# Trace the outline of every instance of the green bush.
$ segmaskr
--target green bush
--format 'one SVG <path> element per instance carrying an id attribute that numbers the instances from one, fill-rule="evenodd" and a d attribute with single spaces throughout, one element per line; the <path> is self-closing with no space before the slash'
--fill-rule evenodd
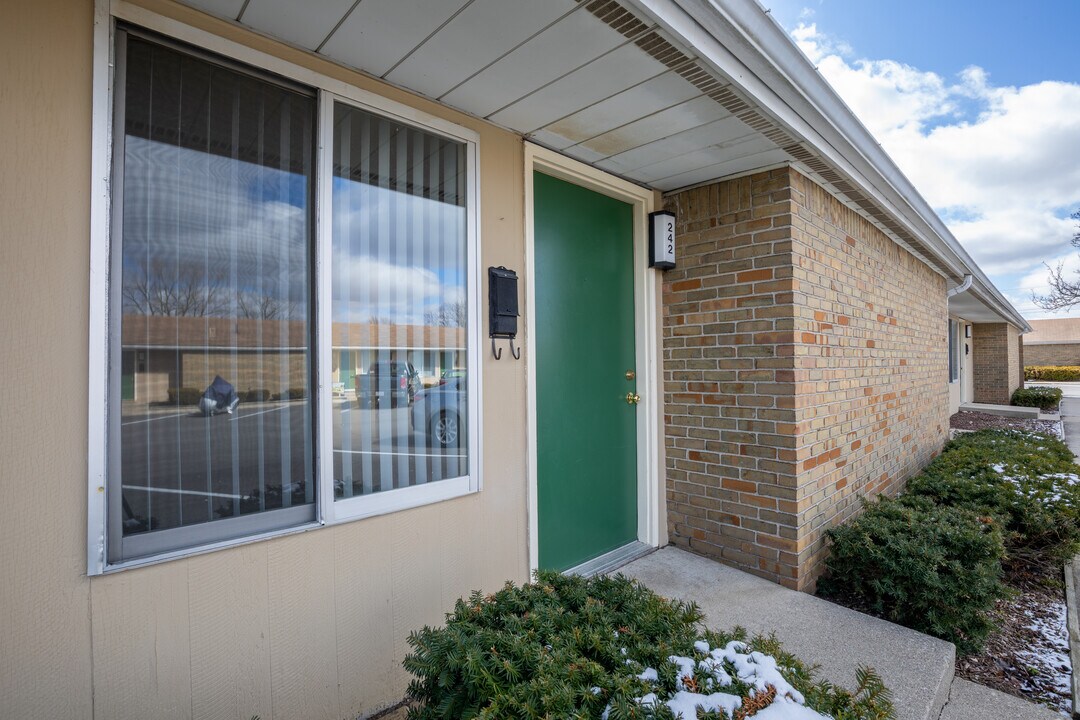
<path id="1" fill-rule="evenodd" d="M 306 388 L 290 388 L 281 393 L 272 394 L 271 399 L 276 400 L 297 400 L 306 398 Z"/>
<path id="2" fill-rule="evenodd" d="M 958 435 L 924 471 L 909 482 L 903 501 L 927 500 L 938 505 L 962 508 L 982 516 L 994 516 L 1003 527 L 1005 541 L 1010 555 L 1028 560 L 1056 563 L 1080 550 L 1080 471 L 1069 448 L 1059 439 L 1048 435 L 1011 430 L 984 430 Z"/>
<path id="3" fill-rule="evenodd" d="M 679 688 L 696 686 L 703 693 L 718 689 L 742 699 L 743 707 L 771 702 L 766 693 L 756 692 L 750 675 L 738 673 L 728 660 L 714 660 L 730 677 L 723 683 L 709 664 L 709 647 L 743 653 L 758 651 L 774 656 L 785 680 L 812 707 L 839 720 L 883 720 L 893 716 L 889 694 L 873 671 L 861 670 L 854 694 L 814 681 L 809 668 L 782 650 L 774 638 L 746 639 L 745 633 L 717 634 L 702 630 L 700 613 L 694 605 L 662 599 L 637 582 L 621 576 L 588 579 L 542 571 L 535 582 L 518 587 L 511 584 L 486 597 L 478 593 L 458 602 L 441 629 L 426 627 L 408 637 L 412 650 L 403 663 L 413 677 L 407 696 L 420 704 L 409 711 L 409 720 L 512 720 L 528 718 L 651 718 L 671 720 L 675 715 L 663 702 Z M 688 675 L 667 659 L 675 654 L 694 661 Z M 650 705 L 639 700 L 654 692 L 660 702 Z M 657 671 L 655 679 L 641 676 L 647 666 Z M 728 718 L 720 710 L 703 717 Z"/>
<path id="4" fill-rule="evenodd" d="M 1024 371 L 1025 380 L 1036 380 L 1060 382 L 1080 381 L 1080 366 L 1025 366 Z"/>
<path id="5" fill-rule="evenodd" d="M 1011 401 L 1012 406 L 1036 407 L 1046 411 L 1055 410 L 1059 407 L 1063 393 L 1061 389 L 1048 387 L 1035 386 L 1027 388 L 1019 388 L 1012 394 Z"/>
<path id="6" fill-rule="evenodd" d="M 247 402 L 263 402 L 271 399 L 271 392 L 267 389 L 264 388 L 260 389 L 250 389 L 245 392 L 238 393 L 242 401 Z"/>
<path id="7" fill-rule="evenodd" d="M 204 391 L 199 389 L 186 387 L 184 388 L 168 388 L 168 403 L 172 405 L 197 405 L 202 397 Z"/>
<path id="8" fill-rule="evenodd" d="M 819 581 L 819 593 L 856 605 L 886 619 L 955 643 L 961 654 L 979 651 L 994 626 L 990 612 L 995 602 L 1007 594 L 1001 579 L 1001 562 L 1004 552 L 1002 537 L 994 521 L 961 508 L 936 506 L 928 499 L 905 502 L 883 498 L 867 504 L 862 515 L 847 524 L 827 531 L 832 544 L 830 556 L 826 559 L 827 575 Z"/>

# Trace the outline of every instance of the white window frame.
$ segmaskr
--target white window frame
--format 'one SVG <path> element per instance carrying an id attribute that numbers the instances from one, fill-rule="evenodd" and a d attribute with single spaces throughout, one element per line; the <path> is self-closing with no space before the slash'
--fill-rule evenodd
<path id="1" fill-rule="evenodd" d="M 949 350 L 947 358 L 948 362 L 948 376 L 949 384 L 953 384 L 959 382 L 961 377 L 961 361 L 962 357 L 959 351 L 960 345 L 960 321 L 949 317 L 948 322 L 948 341 Z"/>
<path id="2" fill-rule="evenodd" d="M 120 0 L 95 0 L 93 66 L 90 239 L 87 575 L 98 575 L 170 560 L 367 517 L 408 509 L 480 491 L 482 487 L 482 441 L 481 322 L 479 133 L 475 131 L 318 72 Z M 110 274 L 114 32 L 118 19 L 312 88 L 318 93 L 315 230 L 315 389 L 315 477 L 317 484 L 315 522 L 194 546 L 115 564 L 107 563 L 109 434 L 110 402 Z M 333 493 L 332 358 L 331 283 L 330 279 L 332 190 L 332 103 L 338 101 L 464 143 L 466 156 L 466 223 L 468 299 L 467 366 L 474 379 L 468 388 L 468 476 L 335 501 Z"/>

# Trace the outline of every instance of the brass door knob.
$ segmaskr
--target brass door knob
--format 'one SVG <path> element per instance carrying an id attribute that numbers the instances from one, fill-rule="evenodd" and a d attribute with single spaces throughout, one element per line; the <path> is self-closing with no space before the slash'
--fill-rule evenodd
<path id="1" fill-rule="evenodd" d="M 631 392 L 626 394 L 626 400 L 627 404 L 635 405 L 639 403 L 641 397 L 637 394 Z"/>

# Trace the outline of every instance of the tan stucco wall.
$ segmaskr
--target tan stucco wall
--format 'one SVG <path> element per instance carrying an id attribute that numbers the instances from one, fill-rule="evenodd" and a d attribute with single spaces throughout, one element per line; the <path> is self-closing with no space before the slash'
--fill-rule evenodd
<path id="1" fill-rule="evenodd" d="M 368 714 L 400 698 L 407 679 L 400 666 L 409 630 L 440 621 L 454 599 L 473 589 L 495 589 L 505 580 L 527 578 L 525 433 L 526 363 L 484 360 L 484 491 L 425 507 L 96 578 L 86 578 L 87 415 L 92 7 L 91 0 L 42 0 L 9 4 L 0 33 L 0 284 L 1 367 L 0 486 L 5 490 L 0 516 L 0 718 L 251 718 L 344 718 Z M 475 129 L 480 139 L 482 266 L 523 267 L 523 152 L 520 138 L 187 9 L 162 2 L 145 3 L 156 10 Z"/>

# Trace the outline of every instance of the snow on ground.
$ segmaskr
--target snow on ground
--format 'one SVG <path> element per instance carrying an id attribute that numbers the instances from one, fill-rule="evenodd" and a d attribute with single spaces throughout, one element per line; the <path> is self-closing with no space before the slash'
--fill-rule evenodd
<path id="1" fill-rule="evenodd" d="M 1024 613 L 1030 620 L 1026 627 L 1035 635 L 1029 650 L 1020 651 L 1017 655 L 1028 665 L 1030 676 L 1023 684 L 1024 690 L 1053 702 L 1056 710 L 1071 718 L 1071 661 L 1069 651 L 1069 641 L 1066 620 L 1067 608 L 1064 602 L 1046 603 L 1036 610 L 1030 607 L 1024 608 Z"/>
<path id="2" fill-rule="evenodd" d="M 654 707 L 663 704 L 670 708 L 677 720 L 695 720 L 699 711 L 721 711 L 730 717 L 742 704 L 742 697 L 715 689 L 733 685 L 732 673 L 742 682 L 753 687 L 752 696 L 756 698 L 763 694 L 773 693 L 771 702 L 751 716 L 759 720 L 830 720 L 832 719 L 806 706 L 804 696 L 791 685 L 783 675 L 775 658 L 750 649 L 745 643 L 733 640 L 723 647 L 712 648 L 707 641 L 701 640 L 694 643 L 695 657 L 671 655 L 667 661 L 677 667 L 676 693 L 662 699 L 655 691 L 638 698 L 641 707 Z M 647 667 L 637 676 L 657 688 L 659 675 L 657 668 Z M 609 713 L 606 709 L 602 716 L 606 720 Z M 706 681 L 700 682 L 703 674 Z"/>

